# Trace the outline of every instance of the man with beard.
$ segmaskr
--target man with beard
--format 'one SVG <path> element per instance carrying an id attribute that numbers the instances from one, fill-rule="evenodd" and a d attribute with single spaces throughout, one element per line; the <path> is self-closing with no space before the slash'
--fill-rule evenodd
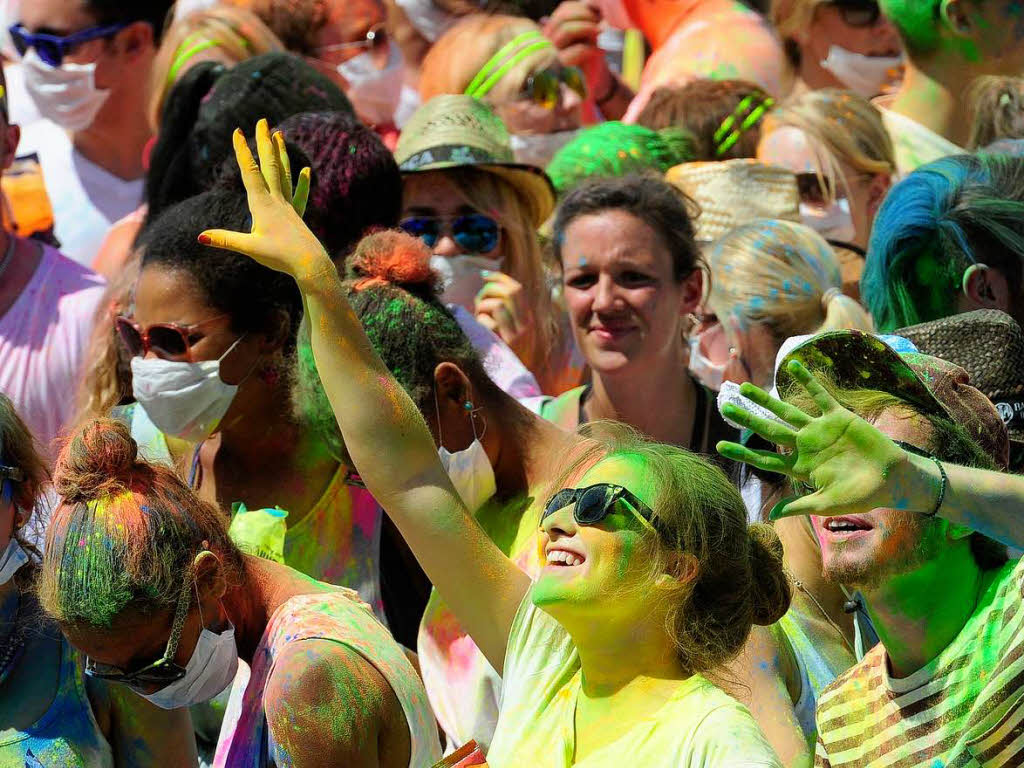
<path id="1" fill-rule="evenodd" d="M 932 766 L 1022 765 L 1024 741 L 1019 738 L 1024 720 L 1024 614 L 1019 610 L 1024 583 L 1024 566 L 1007 562 L 1005 547 L 977 531 L 981 529 L 1007 542 L 1019 543 L 1019 496 L 984 494 L 1004 476 L 961 468 L 1004 469 L 1008 459 L 1008 437 L 995 407 L 972 385 L 963 369 L 944 361 L 915 353 L 897 353 L 879 339 L 852 330 L 819 335 L 796 345 L 783 359 L 776 377 L 783 404 L 747 384 L 741 392 L 788 423 L 770 422 L 726 404 L 722 413 L 783 447 L 782 455 L 723 443 L 719 449 L 727 457 L 788 475 L 806 485 L 807 495 L 780 503 L 771 515 L 810 514 L 820 543 L 825 577 L 857 588 L 882 642 L 820 695 L 817 710 L 816 766 Z"/>

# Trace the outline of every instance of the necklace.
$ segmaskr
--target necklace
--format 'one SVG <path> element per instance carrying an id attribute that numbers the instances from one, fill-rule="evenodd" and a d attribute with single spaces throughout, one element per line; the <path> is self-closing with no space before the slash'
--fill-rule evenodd
<path id="1" fill-rule="evenodd" d="M 848 650 L 856 657 L 855 650 L 843 631 L 833 620 L 825 609 L 809 590 L 798 580 L 794 579 L 792 583 L 805 595 L 806 595 L 817 608 L 830 626 L 835 630 Z"/>
<path id="2" fill-rule="evenodd" d="M 13 621 L 13 629 L 0 650 L 0 689 L 19 659 L 24 648 L 25 640 L 25 633 L 20 623 L 22 604 L 22 599 L 19 595 Z"/>

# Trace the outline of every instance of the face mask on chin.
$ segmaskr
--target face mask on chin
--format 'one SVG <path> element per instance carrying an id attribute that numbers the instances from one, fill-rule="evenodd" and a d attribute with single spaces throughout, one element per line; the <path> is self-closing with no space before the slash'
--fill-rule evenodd
<path id="1" fill-rule="evenodd" d="M 855 238 L 855 230 L 850 210 L 849 199 L 841 198 L 826 206 L 819 206 L 800 202 L 799 208 L 802 223 L 816 231 L 826 240 L 847 243 L 853 242 Z"/>
<path id="2" fill-rule="evenodd" d="M 868 56 L 852 52 L 838 45 L 832 45 L 826 59 L 820 62 L 823 69 L 827 70 L 851 90 L 865 98 L 872 98 L 882 93 L 886 85 L 896 84 L 903 63 L 903 58 L 899 56 L 894 57 Z"/>
<path id="3" fill-rule="evenodd" d="M 704 355 L 701 349 L 701 335 L 694 335 L 689 338 L 690 353 L 688 366 L 691 373 L 700 383 L 714 391 L 719 391 L 722 386 L 726 364 L 716 364 Z"/>
<path id="4" fill-rule="evenodd" d="M 240 385 L 229 385 L 220 378 L 220 362 L 234 350 L 243 337 L 239 337 L 218 360 L 190 362 L 134 357 L 131 361 L 133 394 L 136 400 L 159 430 L 165 434 L 193 443 L 201 442 L 212 434 L 229 408 Z"/>
<path id="5" fill-rule="evenodd" d="M 442 444 L 438 449 L 439 458 L 455 489 L 470 513 L 474 513 L 489 499 L 496 493 L 496 480 L 493 468 L 480 440 L 476 434 L 472 403 L 467 401 L 465 411 L 470 419 L 475 439 L 465 450 L 450 453 Z M 435 406 L 440 433 L 441 418 L 435 388 Z"/>
<path id="6" fill-rule="evenodd" d="M 64 129 L 75 133 L 90 127 L 109 96 L 110 91 L 97 89 L 95 83 L 96 63 L 76 64 L 65 62 L 59 67 L 53 67 L 42 61 L 34 49 L 30 49 L 21 60 L 27 89 L 32 100 L 42 116 Z"/>
<path id="7" fill-rule="evenodd" d="M 396 112 L 402 97 L 404 61 L 398 45 L 390 42 L 387 65 L 381 70 L 368 50 L 337 66 L 337 72 L 349 83 L 346 93 L 359 117 L 370 125 L 385 125 L 394 122 Z"/>
<path id="8" fill-rule="evenodd" d="M 501 270 L 501 261 L 471 254 L 461 254 L 451 257 L 435 255 L 430 258 L 430 267 L 440 275 L 442 282 L 442 302 L 461 306 L 471 313 L 475 311 L 475 298 L 486 282 L 483 276 L 483 271 Z"/>

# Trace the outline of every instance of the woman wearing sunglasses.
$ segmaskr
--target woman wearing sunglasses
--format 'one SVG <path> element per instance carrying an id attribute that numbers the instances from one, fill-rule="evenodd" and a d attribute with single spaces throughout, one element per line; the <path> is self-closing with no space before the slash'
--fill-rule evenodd
<path id="1" fill-rule="evenodd" d="M 423 61 L 420 80 L 420 95 L 425 102 L 440 94 L 466 94 L 490 104 L 509 130 L 517 160 L 544 167 L 559 148 L 572 138 L 581 125 L 582 105 L 587 96 L 585 80 L 580 70 L 560 64 L 557 47 L 544 36 L 536 23 L 524 17 L 483 14 L 474 14 L 461 20 L 437 41 Z"/>
<path id="2" fill-rule="evenodd" d="M 114 323 L 130 359 L 135 404 L 121 414 L 148 459 L 175 466 L 200 498 L 228 511 L 240 502 L 249 510 L 281 508 L 287 512 L 283 562 L 312 577 L 354 589 L 383 617 L 380 582 L 379 541 L 382 513 L 344 463 L 327 448 L 314 431 L 294 418 L 291 410 L 289 373 L 301 311 L 301 300 L 292 282 L 237 255 L 204 248 L 195 242 L 194 232 L 216 222 L 231 221 L 242 227 L 248 218 L 244 198 L 235 193 L 215 191 L 192 198 L 166 211 L 145 232 L 139 246 L 143 255 L 131 312 L 116 317 Z"/>
<path id="3" fill-rule="evenodd" d="M 771 11 L 772 22 L 784 42 L 795 94 L 825 88 L 850 89 L 865 98 L 872 98 L 897 83 L 901 75 L 902 47 L 897 30 L 881 11 L 877 0 L 773 0 Z"/>
<path id="4" fill-rule="evenodd" d="M 407 122 L 395 153 L 403 178 L 402 229 L 422 239 L 434 253 L 433 267 L 444 277 L 444 301 L 469 312 L 506 342 L 537 379 L 544 393 L 557 394 L 579 383 L 582 367 L 573 357 L 571 343 L 560 312 L 552 298 L 551 279 L 544 265 L 537 230 L 553 211 L 555 199 L 553 187 L 541 167 L 515 162 L 505 127 L 492 109 L 477 99 L 464 95 L 441 95 L 424 104 Z"/>
<path id="5" fill-rule="evenodd" d="M 208 701 L 232 683 L 241 659 L 251 668 L 247 684 L 234 687 L 213 765 L 235 768 L 274 766 L 366 765 L 420 768 L 437 759 L 440 746 L 421 682 L 400 648 L 353 591 L 315 581 L 281 564 L 243 554 L 230 539 L 222 510 L 196 496 L 170 468 L 146 463 L 138 457 L 138 446 L 122 423 L 102 418 L 84 425 L 69 441 L 58 460 L 54 482 L 61 499 L 49 525 L 38 591 L 42 607 L 85 658 L 85 674 L 92 679 L 123 685 L 161 709 L 174 710 Z"/>
<path id="6" fill-rule="evenodd" d="M 0 766 L 43 766 L 47 768 L 112 768 L 116 765 L 149 766 L 196 766 L 196 749 L 187 715 L 183 712 L 165 712 L 135 695 L 83 674 L 85 662 L 51 622 L 41 622 L 34 588 L 41 556 L 35 544 L 41 532 L 35 505 L 48 479 L 43 458 L 37 452 L 30 434 L 6 396 L 0 395 Z"/>
<path id="7" fill-rule="evenodd" d="M 590 764 L 594 765 L 781 766 L 748 712 L 700 675 L 740 651 L 753 623 L 770 624 L 784 613 L 790 599 L 778 539 L 765 527 L 748 528 L 742 501 L 720 470 L 685 451 L 620 435 L 593 440 L 566 472 L 541 517 L 537 548 L 545 562 L 539 578 L 533 583 L 490 539 L 468 512 L 437 456 L 434 440 L 417 409 L 371 347 L 324 250 L 301 221 L 282 192 L 285 184 L 267 129 L 261 124 L 257 134 L 262 173 L 239 132 L 235 146 L 250 198 L 252 233 L 213 230 L 199 234 L 201 243 L 242 252 L 295 278 L 309 314 L 313 354 L 348 450 L 367 485 L 383 502 L 431 579 L 503 679 L 502 707 L 487 762 L 494 766 Z"/>

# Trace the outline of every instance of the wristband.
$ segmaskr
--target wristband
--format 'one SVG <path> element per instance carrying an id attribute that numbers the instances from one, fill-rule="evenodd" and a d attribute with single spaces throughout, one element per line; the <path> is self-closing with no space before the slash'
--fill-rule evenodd
<path id="1" fill-rule="evenodd" d="M 933 461 L 937 466 L 940 476 L 940 483 L 938 495 L 934 508 L 930 513 L 921 513 L 928 517 L 935 517 L 940 510 L 944 501 L 948 487 L 948 475 L 939 458 L 915 446 L 899 441 L 894 441 L 899 447 L 908 452 Z"/>
<path id="2" fill-rule="evenodd" d="M 611 85 L 606 94 L 601 97 L 595 99 L 595 104 L 600 107 L 611 99 L 619 90 L 619 79 L 612 73 L 610 73 Z"/>

